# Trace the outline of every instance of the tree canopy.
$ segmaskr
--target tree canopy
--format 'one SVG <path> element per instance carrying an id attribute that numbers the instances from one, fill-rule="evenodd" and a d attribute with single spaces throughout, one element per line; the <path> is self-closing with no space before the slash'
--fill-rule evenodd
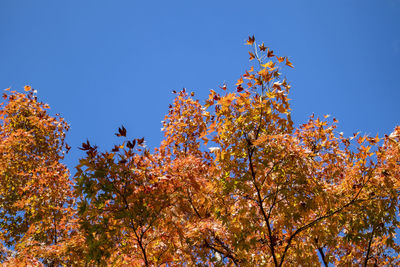
<path id="1" fill-rule="evenodd" d="M 257 44 L 253 35 L 248 40 L 250 61 L 255 62 L 239 79 L 233 89 L 224 84 L 217 90 L 211 90 L 206 101 L 197 100 L 194 93 L 184 89 L 176 92 L 163 123 L 164 140 L 154 151 L 147 148 L 143 138 L 131 138 L 122 125 L 116 134 L 122 141 L 109 151 L 103 150 L 87 141 L 79 148 L 87 153 L 79 160 L 74 177 L 70 177 L 68 169 L 61 161 L 70 147 L 63 141 L 69 126 L 60 116 L 52 117 L 47 112 L 48 106 L 38 101 L 33 89 L 25 86 L 25 93 L 11 92 L 4 93 L 0 114 L 0 218 L 1 262 L 5 265 L 25 264 L 51 266 L 205 266 L 230 266 L 357 265 L 368 266 L 399 265 L 399 247 L 396 232 L 399 227 L 400 151 L 400 126 L 389 135 L 371 137 L 357 133 L 349 138 L 338 132 L 336 118 L 311 116 L 307 122 L 298 126 L 293 123 L 288 95 L 291 87 L 281 71 L 293 66 L 287 57 L 278 56 L 263 44 Z"/>

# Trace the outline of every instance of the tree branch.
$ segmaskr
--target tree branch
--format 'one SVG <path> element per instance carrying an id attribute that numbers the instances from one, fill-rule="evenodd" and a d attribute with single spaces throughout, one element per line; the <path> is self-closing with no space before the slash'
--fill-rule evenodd
<path id="1" fill-rule="evenodd" d="M 322 260 L 325 267 L 328 267 L 328 262 L 326 260 L 323 249 L 322 247 L 318 247 L 318 250 L 320 254 Z"/>
<path id="2" fill-rule="evenodd" d="M 331 212 L 325 215 L 321 216 L 307 224 L 299 228 L 289 237 L 288 242 L 285 248 L 280 261 L 279 266 L 282 266 L 284 259 L 289 248 L 295 236 L 296 236 L 301 232 L 311 227 L 322 220 L 323 220 L 332 216 L 342 211 L 356 202 L 357 199 L 365 185 L 369 180 L 369 177 L 363 184 L 355 196 L 348 203 L 334 211 Z"/>
<path id="3" fill-rule="evenodd" d="M 219 253 L 227 258 L 231 259 L 235 265 L 235 266 L 239 266 L 239 262 L 241 262 L 233 256 L 231 252 L 230 253 L 226 253 L 223 251 L 210 244 L 209 244 L 207 240 L 204 240 L 205 244 L 205 246 Z"/>
<path id="4" fill-rule="evenodd" d="M 263 201 L 260 190 L 258 187 L 256 180 L 256 174 L 253 165 L 252 158 L 253 152 L 251 148 L 249 146 L 248 150 L 248 154 L 249 166 L 251 173 L 253 181 L 253 184 L 257 192 L 258 204 L 258 205 L 263 216 L 268 229 L 269 245 L 273 259 L 275 266 L 278 266 L 278 262 L 276 257 L 275 248 L 275 239 L 273 236 L 271 226 L 269 222 L 269 217 L 266 213 L 263 206 Z"/>
<path id="5" fill-rule="evenodd" d="M 367 251 L 364 263 L 364 267 L 367 267 L 367 264 L 370 258 L 369 253 L 370 255 L 371 247 L 373 239 L 374 232 L 376 228 L 376 226 L 374 226 L 372 230 L 371 235 L 369 242 Z"/>

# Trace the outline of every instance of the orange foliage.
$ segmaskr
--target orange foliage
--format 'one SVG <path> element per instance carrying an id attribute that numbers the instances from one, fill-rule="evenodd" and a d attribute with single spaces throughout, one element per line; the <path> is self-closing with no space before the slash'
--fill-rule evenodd
<path id="1" fill-rule="evenodd" d="M 310 117 L 309 122 L 294 128 L 288 96 L 291 86 L 281 74 L 283 67 L 294 67 L 287 57 L 279 57 L 263 44 L 258 45 L 253 35 L 245 42 L 252 47 L 249 58 L 256 63 L 238 81 L 231 91 L 225 83 L 219 92 L 212 90 L 203 104 L 184 89 L 178 93 L 163 122 L 164 141 L 153 152 L 148 149 L 143 138 L 129 139 L 125 127 L 120 127 L 116 135 L 123 140 L 110 151 L 102 151 L 88 141 L 80 147 L 87 155 L 79 161 L 72 191 L 67 169 L 61 163 L 64 134 L 68 127 L 62 119 L 50 117 L 28 87 L 27 95 L 15 93 L 5 97 L 7 102 L 2 108 L 0 157 L 1 237 L 4 252 L 14 245 L 18 256 L 4 256 L 2 262 L 51 265 L 167 266 L 184 265 L 240 266 L 327 265 L 399 265 L 399 250 L 394 231 L 399 228 L 400 144 L 400 126 L 387 137 L 354 136 L 346 138 L 336 131 L 336 119 Z"/>
<path id="2" fill-rule="evenodd" d="M 74 201 L 71 181 L 66 166 L 60 162 L 63 158 L 63 152 L 65 133 L 69 127 L 62 118 L 50 116 L 47 112 L 48 105 L 38 102 L 34 93 L 30 87 L 25 87 L 26 94 L 13 92 L 3 94 L 4 101 L 1 105 L 0 115 L 1 119 L 0 133 L 0 238 L 2 242 L 1 259 L 4 265 L 35 265 L 35 262 L 50 265 L 70 262 L 70 257 L 65 246 L 70 240 L 71 233 L 77 225 L 73 216 L 72 205 Z M 10 251 L 10 247 L 14 247 L 14 251 Z"/>

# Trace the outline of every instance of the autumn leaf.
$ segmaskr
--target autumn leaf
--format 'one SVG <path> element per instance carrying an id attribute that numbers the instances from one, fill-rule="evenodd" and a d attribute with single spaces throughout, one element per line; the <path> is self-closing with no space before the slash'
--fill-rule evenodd
<path id="1" fill-rule="evenodd" d="M 249 59 L 250 61 L 254 59 L 255 57 L 255 55 L 251 52 L 249 52 L 250 58 Z"/>
<path id="2" fill-rule="evenodd" d="M 82 143 L 82 147 L 78 149 L 85 151 L 93 149 L 91 145 L 90 144 L 89 140 L 87 140 L 86 143 Z"/>
<path id="3" fill-rule="evenodd" d="M 286 58 L 286 65 L 292 68 L 294 68 L 294 67 L 290 61 L 289 62 L 288 58 Z"/>
<path id="4" fill-rule="evenodd" d="M 124 126 L 120 127 L 122 128 L 118 128 L 118 133 L 115 134 L 116 136 L 121 137 L 126 137 L 126 128 L 125 130 Z"/>
<path id="5" fill-rule="evenodd" d="M 227 88 L 226 84 L 223 84 L 222 88 L 220 85 L 219 87 L 223 90 L 225 90 L 223 91 L 227 90 Z"/>
<path id="6" fill-rule="evenodd" d="M 117 145 L 115 145 L 113 149 L 110 151 L 114 152 L 118 152 L 120 149 L 121 148 Z"/>
<path id="7" fill-rule="evenodd" d="M 134 141 L 129 141 L 127 142 L 127 146 L 129 149 L 133 149 L 136 143 L 136 139 L 132 140 Z"/>
<path id="8" fill-rule="evenodd" d="M 0 263 L 5 266 L 267 266 L 400 266 L 399 249 L 395 235 L 399 225 L 398 210 L 400 199 L 400 125 L 383 137 L 360 136 L 359 132 L 348 138 L 337 130 L 337 120 L 313 115 L 304 123 L 292 121 L 292 106 L 289 96 L 291 87 L 285 78 L 279 63 L 294 67 L 287 57 L 278 57 L 262 44 L 258 48 L 262 53 L 253 66 L 240 77 L 235 87 L 229 88 L 223 83 L 220 94 L 211 89 L 203 101 L 184 89 L 176 93 L 162 121 L 163 137 L 159 146 L 148 148 L 143 137 L 124 141 L 112 147 L 99 149 L 87 140 L 79 149 L 86 152 L 77 161 L 75 174 L 72 178 L 62 162 L 65 150 L 72 149 L 65 142 L 65 134 L 69 127 L 61 117 L 48 115 L 48 105 L 37 101 L 30 88 L 23 93 L 7 92 L 0 107 Z M 115 135 L 126 138 L 126 129 L 122 126 Z M 256 40 L 252 35 L 246 43 L 253 46 Z M 250 56 L 254 58 L 257 47 L 253 47 Z"/>
<path id="9" fill-rule="evenodd" d="M 72 183 L 69 179 L 69 171 L 63 163 L 64 147 L 68 152 L 71 148 L 64 139 L 69 126 L 64 120 L 57 115 L 53 117 L 46 112 L 49 106 L 38 101 L 36 97 L 31 92 L 31 86 L 24 86 L 25 94 L 12 91 L 0 108 L 0 155 L 0 194 L 1 198 L 0 227 L 0 262 L 2 266 L 23 266 L 34 265 L 40 266 L 45 262 L 54 266 L 67 265 L 74 257 L 67 252 L 68 243 L 78 236 L 78 227 L 73 206 L 73 201 Z M 82 251 L 85 245 L 81 245 Z"/>
<path id="10" fill-rule="evenodd" d="M 143 137 L 139 139 L 137 139 L 137 144 L 141 146 L 142 144 L 143 146 L 144 141 L 144 137 Z"/>
<path id="11" fill-rule="evenodd" d="M 277 59 L 279 63 L 281 63 L 287 58 L 283 57 L 280 57 L 276 56 Z"/>
<path id="12" fill-rule="evenodd" d="M 236 85 L 240 85 L 244 83 L 242 82 L 244 82 L 242 77 L 237 81 Z"/>
<path id="13" fill-rule="evenodd" d="M 254 34 L 253 36 L 249 36 L 247 41 L 246 44 L 249 45 L 253 45 L 255 41 L 255 39 Z"/>

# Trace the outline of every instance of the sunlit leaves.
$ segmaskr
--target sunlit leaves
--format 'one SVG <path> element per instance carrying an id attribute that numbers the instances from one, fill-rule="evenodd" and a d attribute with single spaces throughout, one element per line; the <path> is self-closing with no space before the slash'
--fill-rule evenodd
<path id="1" fill-rule="evenodd" d="M 69 234 L 74 222 L 72 206 L 73 202 L 71 189 L 72 184 L 69 178 L 69 172 L 61 162 L 64 152 L 71 148 L 64 143 L 65 133 L 69 127 L 61 117 L 52 117 L 47 113 L 48 105 L 38 102 L 31 87 L 25 86 L 25 94 L 12 91 L 4 95 L 6 102 L 1 105 L 0 114 L 1 119 L 0 142 L 0 204 L 0 237 L 2 244 L 15 249 L 16 261 L 7 261 L 3 264 L 13 264 L 13 262 L 18 265 L 33 264 L 38 261 L 53 265 L 70 262 L 72 258 L 65 257 L 68 253 L 67 243 L 71 240 Z"/>
<path id="2" fill-rule="evenodd" d="M 351 266 L 356 265 L 399 266 L 399 248 L 395 234 L 399 227 L 400 147 L 400 126 L 389 135 L 372 137 L 358 133 L 348 138 L 337 131 L 337 120 L 327 115 L 320 119 L 313 115 L 305 123 L 295 126 L 292 121 L 289 95 L 291 86 L 281 73 L 294 65 L 288 58 L 279 56 L 264 44 L 258 45 L 252 35 L 245 44 L 251 45 L 250 58 L 254 64 L 229 89 L 226 84 L 210 91 L 204 102 L 194 98 L 195 94 L 184 89 L 172 92 L 176 95 L 162 123 L 163 141 L 152 151 L 147 148 L 144 138 L 128 138 L 124 125 L 117 130 L 118 143 L 108 150 L 101 150 L 87 140 L 78 148 L 87 153 L 79 161 L 74 179 L 74 196 L 70 193 L 71 184 L 64 166 L 59 163 L 63 147 L 70 149 L 64 142 L 65 121 L 51 117 L 45 112 L 48 105 L 37 103 L 31 87 L 25 88 L 26 95 L 13 92 L 4 94 L 6 104 L 2 105 L 1 166 L 0 212 L 4 222 L 0 237 L 7 246 L 15 245 L 20 257 L 9 258 L 9 264 L 51 264 L 127 266 L 204 266 L 276 266 L 297 265 Z M 57 250 L 54 240 L 49 240 L 52 231 L 57 231 Z M 77 205 L 77 214 L 69 206 Z"/>

